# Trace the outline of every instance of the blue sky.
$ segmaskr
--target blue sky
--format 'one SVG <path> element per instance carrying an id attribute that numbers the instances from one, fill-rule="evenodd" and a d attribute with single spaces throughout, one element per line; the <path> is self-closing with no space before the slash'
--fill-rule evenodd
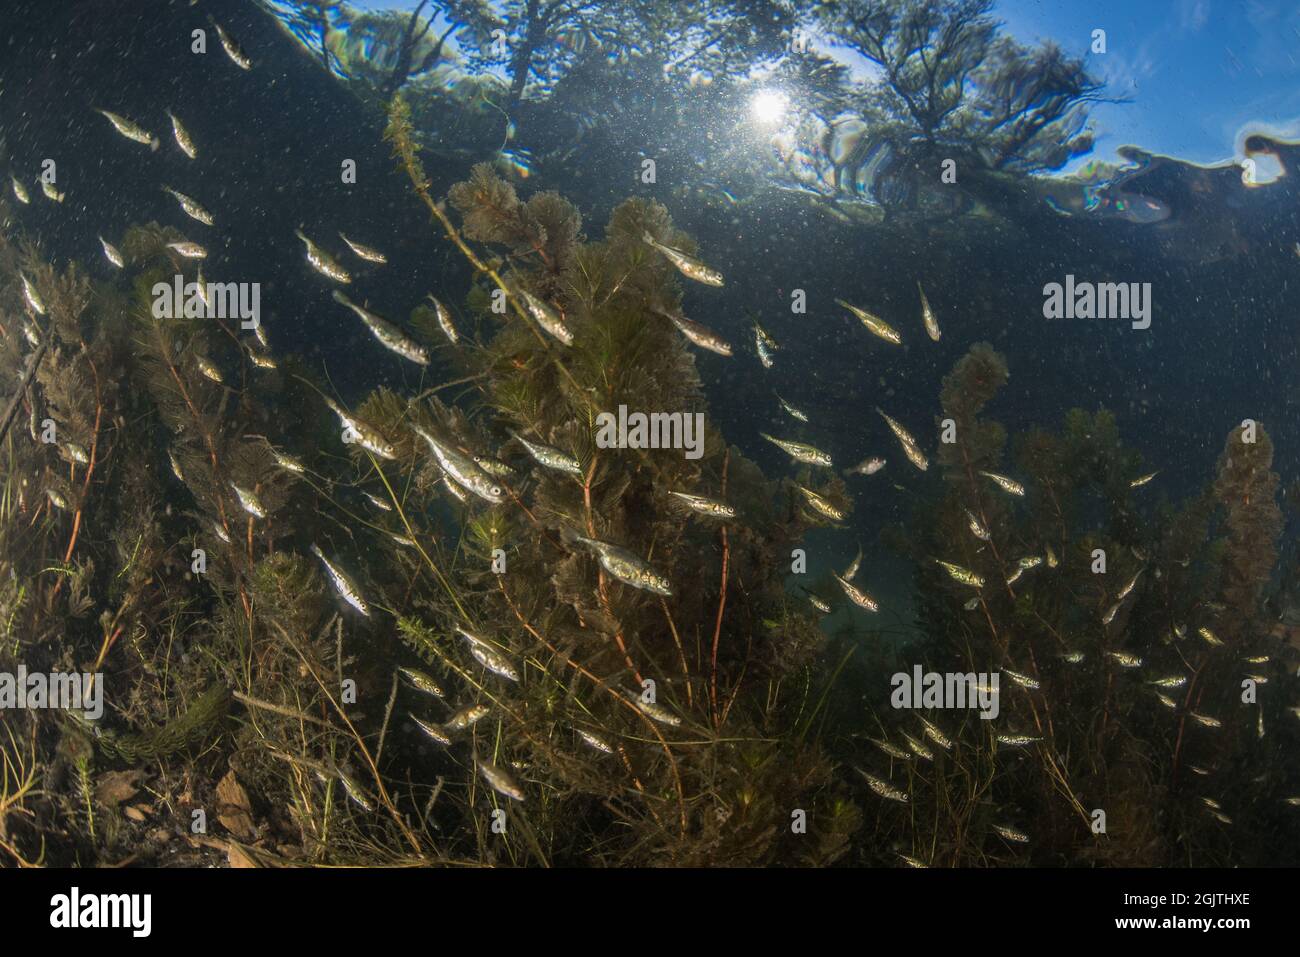
<path id="1" fill-rule="evenodd" d="M 995 11 L 1010 34 L 1027 43 L 1051 39 L 1075 56 L 1088 52 L 1093 29 L 1106 30 L 1107 53 L 1088 57 L 1094 72 L 1106 80 L 1110 95 L 1130 98 L 1130 103 L 1098 106 L 1092 111 L 1098 146 L 1092 158 L 1112 159 L 1115 147 L 1131 143 L 1153 152 L 1207 164 L 1238 157 L 1243 132 L 1261 129 L 1300 139 L 1300 3 L 1281 0 L 1000 0 Z M 413 10 L 419 0 L 353 0 L 354 7 Z"/>
<path id="2" fill-rule="evenodd" d="M 1112 95 L 1130 97 L 1131 104 L 1099 106 L 1093 113 L 1099 157 L 1108 158 L 1116 146 L 1131 143 L 1152 151 L 1206 164 L 1238 156 L 1243 130 L 1268 129 L 1295 137 L 1300 130 L 1300 3 L 1272 0 L 1002 0 L 997 10 L 1009 33 L 1025 42 L 1051 38 L 1073 55 L 1087 52 L 1092 29 L 1105 29 L 1108 53 L 1089 59 Z"/>

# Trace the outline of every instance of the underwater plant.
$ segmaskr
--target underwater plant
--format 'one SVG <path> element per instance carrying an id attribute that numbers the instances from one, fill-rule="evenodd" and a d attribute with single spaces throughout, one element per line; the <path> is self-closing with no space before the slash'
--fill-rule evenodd
<path id="1" fill-rule="evenodd" d="M 913 715 L 877 705 L 878 730 L 851 751 L 875 793 L 882 827 L 904 835 L 882 853 L 915 866 L 1017 864 L 1159 866 L 1281 862 L 1270 835 L 1295 832 L 1295 818 L 1286 814 L 1297 781 L 1286 756 L 1298 734 L 1287 712 L 1297 693 L 1293 650 L 1270 635 L 1261 614 L 1281 528 L 1270 440 L 1262 425 L 1249 420 L 1230 433 L 1212 487 L 1177 510 L 1141 506 L 1147 483 L 1138 454 L 1122 446 L 1112 415 L 1073 410 L 1061 435 L 1035 429 L 1016 441 L 1012 477 L 1004 475 L 1007 432 L 982 412 L 1009 378 L 1006 360 L 985 343 L 974 345 L 943 381 L 941 426 L 953 437 L 938 448 L 945 489 L 938 509 L 928 503 L 913 516 L 919 540 L 895 533 L 891 540 L 916 561 L 922 637 L 894 653 L 893 668 L 908 674 L 918 661 L 926 672 L 967 676 L 997 700 L 991 713 L 927 707 Z"/>
<path id="2" fill-rule="evenodd" d="M 22 369 L 23 323 L 50 341 L 24 394 L 31 431 L 6 437 L 2 666 L 85 671 L 104 683 L 107 711 L 98 723 L 25 711 L 4 751 L 22 786 L 4 798 L 7 850 L 15 859 L 106 864 L 127 857 L 128 836 L 159 814 L 212 813 L 219 836 L 157 828 L 148 855 L 182 841 L 191 855 L 224 851 L 231 863 L 829 863 L 846 852 L 858 815 L 818 744 L 819 701 L 834 677 L 817 656 L 824 638 L 785 593 L 779 562 L 815 518 L 787 483 L 772 482 L 707 424 L 698 454 L 609 447 L 598 439 L 600 415 L 622 407 L 708 414 L 691 349 L 672 320 L 682 302 L 678 274 L 645 234 L 689 255 L 695 248 L 659 204 L 633 198 L 614 211 L 600 241 L 585 240 L 576 208 L 554 192 L 522 199 L 484 164 L 440 202 L 431 197 L 401 99 L 394 100 L 388 135 L 420 201 L 477 271 L 465 322 L 437 302 L 412 311 L 413 357 L 435 348 L 459 375 L 411 397 L 380 387 L 348 410 L 302 361 L 219 319 L 202 323 L 158 309 L 156 290 L 176 274 L 201 297 L 198 272 L 177 254 L 180 234 L 150 222 L 121 237 L 122 278 L 92 282 L 75 266 L 58 275 L 30 248 L 2 247 L 6 369 Z M 343 455 L 332 449 L 329 411 L 343 422 Z M 437 394 L 458 382 L 470 390 L 452 403 Z M 37 763 L 47 769 L 39 792 L 26 783 Z M 146 779 L 154 804 L 136 799 Z"/>

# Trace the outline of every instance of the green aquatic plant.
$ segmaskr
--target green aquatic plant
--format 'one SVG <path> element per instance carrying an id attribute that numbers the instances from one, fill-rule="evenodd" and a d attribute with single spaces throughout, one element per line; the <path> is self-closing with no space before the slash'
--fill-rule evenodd
<path id="1" fill-rule="evenodd" d="M 141 841 L 148 820 L 185 820 L 194 860 L 223 851 L 232 863 L 387 864 L 825 864 L 848 853 L 858 814 L 819 741 L 836 669 L 825 668 L 816 623 L 787 599 L 779 568 L 815 517 L 788 485 L 770 481 L 711 425 L 693 354 L 668 317 L 681 307 L 679 274 L 642 236 L 696 252 L 661 204 L 633 198 L 616 208 L 598 240 L 587 239 L 576 207 L 554 192 L 523 197 L 483 166 L 440 201 L 433 198 L 398 99 L 388 133 L 417 197 L 473 270 L 457 342 L 448 341 L 436 309 L 418 312 L 411 328 L 455 375 L 414 395 L 381 387 L 348 404 L 304 362 L 256 343 L 246 329 L 171 314 L 158 288 L 198 277 L 169 247 L 175 232 L 146 222 L 119 240 L 127 268 L 109 280 L 93 281 L 76 265 L 56 274 L 34 249 L 0 241 L 1 390 L 16 393 L 23 423 L 3 438 L 0 543 L 1 668 L 95 673 L 106 708 L 98 722 L 31 712 L 9 725 L 0 848 L 16 862 L 101 863 L 162 856 L 162 840 Z M 622 407 L 702 418 L 696 451 L 612 447 L 599 439 L 601 416 Z M 728 502 L 737 515 L 725 521 L 687 508 L 674 490 Z M 25 352 L 24 323 L 46 337 L 43 351 Z M 40 792 L 29 786 L 33 767 L 48 769 Z"/>
<path id="2" fill-rule="evenodd" d="M 1230 434 L 1211 489 L 1178 508 L 1142 506 L 1151 491 L 1138 455 L 1122 445 L 1113 415 L 1073 410 L 1060 434 L 1037 429 L 1016 438 L 1013 461 L 1005 463 L 1006 430 L 982 415 L 1008 377 L 1006 361 L 986 344 L 976 344 L 945 379 L 941 399 L 952 439 L 939 447 L 945 487 L 939 509 L 917 511 L 918 539 L 894 539 L 916 560 L 922 637 L 897 652 L 890 667 L 908 675 L 916 663 L 936 673 L 1000 678 L 996 715 L 986 719 L 974 710 L 895 710 L 889 717 L 881 694 L 879 733 L 857 748 L 856 762 L 879 781 L 890 781 L 910 806 L 898 808 L 876 790 L 880 826 L 903 833 L 895 853 L 928 865 L 1100 863 L 1131 866 L 1276 861 L 1267 834 L 1298 826 L 1287 812 L 1297 778 L 1285 754 L 1298 735 L 1285 709 L 1296 697 L 1288 649 L 1264 628 L 1261 597 L 1273 571 L 1281 522 L 1270 440 L 1262 427 L 1249 420 Z M 983 581 L 978 590 L 951 580 L 936 558 L 969 569 Z M 1025 488 L 1020 498 L 980 473 L 1009 474 Z"/>

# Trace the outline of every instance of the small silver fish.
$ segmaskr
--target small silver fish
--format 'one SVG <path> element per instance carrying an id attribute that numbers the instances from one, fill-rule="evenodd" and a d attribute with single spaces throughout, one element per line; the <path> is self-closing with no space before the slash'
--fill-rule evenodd
<path id="1" fill-rule="evenodd" d="M 476 454 L 471 457 L 474 463 L 490 475 L 497 477 L 508 477 L 515 474 L 514 470 L 503 462 L 484 454 Z"/>
<path id="2" fill-rule="evenodd" d="M 13 192 L 18 201 L 24 204 L 30 204 L 30 196 L 26 188 L 16 177 L 11 174 L 11 182 Z"/>
<path id="3" fill-rule="evenodd" d="M 131 140 L 149 146 L 151 150 L 156 151 L 160 145 L 158 138 L 154 136 L 129 119 L 105 110 L 95 109 L 110 121 L 119 134 Z"/>
<path id="4" fill-rule="evenodd" d="M 197 158 L 197 148 L 193 140 L 178 118 L 168 110 L 166 114 L 171 122 L 174 139 L 181 151 L 191 160 Z"/>
<path id="5" fill-rule="evenodd" d="M 907 803 L 909 799 L 907 794 L 901 791 L 884 781 L 871 775 L 860 769 L 855 769 L 867 782 L 872 791 L 883 798 L 899 803 Z"/>
<path id="6" fill-rule="evenodd" d="M 1002 475 L 981 470 L 979 473 L 992 481 L 1002 489 L 1010 494 L 1023 497 L 1025 494 L 1025 489 L 1021 484 L 1007 477 Z"/>
<path id="7" fill-rule="evenodd" d="M 508 660 L 493 650 L 484 645 L 471 645 L 470 652 L 477 662 L 489 671 L 513 682 L 519 682 L 519 674 Z"/>
<path id="8" fill-rule="evenodd" d="M 807 423 L 809 421 L 808 417 L 804 412 L 792 406 L 787 402 L 778 394 L 775 395 L 779 403 L 783 409 L 792 417 L 799 421 Z"/>
<path id="9" fill-rule="evenodd" d="M 56 507 L 67 512 L 69 508 L 66 498 L 60 492 L 53 488 L 46 488 L 46 495 L 51 503 Z"/>
<path id="10" fill-rule="evenodd" d="M 446 722 L 445 727 L 455 730 L 463 730 L 470 727 L 489 714 L 491 710 L 487 705 L 475 704 L 458 711 Z"/>
<path id="11" fill-rule="evenodd" d="M 644 231 L 643 240 L 663 254 L 681 274 L 693 280 L 710 286 L 719 287 L 724 286 L 724 279 L 720 272 L 706 265 L 695 257 L 656 241 L 649 231 Z"/>
<path id="12" fill-rule="evenodd" d="M 209 16 L 208 18 L 212 25 L 217 31 L 222 47 L 230 59 L 243 70 L 248 70 L 252 69 L 252 63 L 233 36 L 226 31 L 216 20 Z"/>
<path id="13" fill-rule="evenodd" d="M 928 460 L 910 433 L 898 422 L 878 408 L 876 410 L 894 434 L 909 461 L 920 470 L 925 472 L 928 468 Z"/>
<path id="14" fill-rule="evenodd" d="M 735 518 L 736 512 L 733 507 L 715 499 L 681 492 L 671 491 L 668 494 L 684 502 L 686 506 L 696 513 L 712 517 L 723 518 Z"/>
<path id="15" fill-rule="evenodd" d="M 328 397 L 323 397 L 326 403 L 363 448 L 385 459 L 392 460 L 397 458 L 396 449 L 378 430 L 348 414 L 344 409 Z"/>
<path id="16" fill-rule="evenodd" d="M 513 682 L 519 682 L 519 674 L 510 662 L 494 648 L 485 641 L 462 628 L 458 627 L 457 631 L 469 642 L 471 654 L 483 667 L 492 672 Z"/>
<path id="17" fill-rule="evenodd" d="M 42 178 L 40 182 L 43 194 L 49 199 L 56 202 L 62 203 L 66 197 L 64 193 L 58 191 L 54 183 Z"/>
<path id="18" fill-rule="evenodd" d="M 841 299 L 836 299 L 837 304 L 849 311 L 863 323 L 867 329 L 880 338 L 893 344 L 901 344 L 902 340 L 900 334 L 891 326 L 881 318 L 865 310 L 851 304 Z"/>
<path id="19" fill-rule="evenodd" d="M 1110 651 L 1105 654 L 1117 662 L 1121 667 L 1131 669 L 1140 667 L 1142 664 L 1142 658 L 1127 652 Z"/>
<path id="20" fill-rule="evenodd" d="M 74 443 L 68 443 L 62 448 L 69 460 L 77 464 L 89 464 L 89 456 L 85 448 L 78 444 Z"/>
<path id="21" fill-rule="evenodd" d="M 525 797 L 524 793 L 509 775 L 503 770 L 488 762 L 480 760 L 478 766 L 482 776 L 494 790 L 506 797 L 522 802 Z"/>
<path id="22" fill-rule="evenodd" d="M 936 317 L 925 294 L 920 282 L 918 280 L 917 284 L 921 302 L 923 323 L 929 337 L 936 342 L 941 340 L 941 332 Z"/>
<path id="23" fill-rule="evenodd" d="M 997 736 L 996 741 L 1000 746 L 1016 748 L 1017 747 L 1024 747 L 1042 740 L 1040 737 L 1025 735 L 1005 734 Z"/>
<path id="24" fill-rule="evenodd" d="M 339 236 L 352 251 L 356 255 L 363 260 L 379 264 L 387 264 L 387 258 L 384 254 L 372 248 L 351 240 L 345 235 L 339 232 Z"/>
<path id="25" fill-rule="evenodd" d="M 973 535 L 978 539 L 982 541 L 990 541 L 990 534 L 988 530 L 972 512 L 965 510 L 967 516 L 969 521 L 968 526 Z"/>
<path id="26" fill-rule="evenodd" d="M 605 740 L 593 733 L 580 728 L 574 728 L 575 732 L 582 741 L 592 748 L 603 753 L 613 753 L 614 749 Z"/>
<path id="27" fill-rule="evenodd" d="M 398 671 L 417 691 L 440 698 L 444 698 L 444 690 L 433 678 L 426 673 L 417 669 L 406 667 L 399 667 Z"/>
<path id="28" fill-rule="evenodd" d="M 774 363 L 773 355 L 779 348 L 772 338 L 758 323 L 754 323 L 755 339 L 755 349 L 764 368 L 771 369 Z"/>
<path id="29" fill-rule="evenodd" d="M 828 468 L 832 467 L 832 461 L 829 455 L 809 444 L 779 439 L 760 431 L 761 436 L 784 451 L 797 461 Z"/>
<path id="30" fill-rule="evenodd" d="M 433 303 L 436 318 L 442 331 L 453 345 L 458 343 L 459 336 L 454 326 L 450 313 L 444 305 L 431 294 L 426 294 L 428 299 Z"/>
<path id="31" fill-rule="evenodd" d="M 1001 837 L 1005 840 L 1015 843 L 1026 843 L 1030 840 L 1027 835 L 1020 831 L 1007 825 L 993 824 L 992 829 Z"/>
<path id="32" fill-rule="evenodd" d="M 900 732 L 908 747 L 915 755 L 923 760 L 932 762 L 935 759 L 933 753 L 919 741 L 905 732 Z"/>
<path id="33" fill-rule="evenodd" d="M 232 481 L 230 485 L 235 492 L 241 506 L 248 513 L 258 519 L 265 519 L 266 515 L 265 508 L 254 493 L 241 487 Z"/>
<path id="34" fill-rule="evenodd" d="M 605 571 L 624 584 L 665 596 L 672 596 L 672 591 L 668 579 L 653 569 L 647 562 L 625 548 L 606 542 L 574 535 L 573 540 L 593 550 L 597 554 L 599 563 Z"/>
<path id="35" fill-rule="evenodd" d="M 366 811 L 373 811 L 373 805 L 359 783 L 343 770 L 339 769 L 337 774 L 347 796 Z"/>
<path id="36" fill-rule="evenodd" d="M 844 578 L 832 572 L 832 576 L 836 579 L 847 596 L 854 604 L 871 612 L 879 612 L 879 606 L 876 600 Z"/>
<path id="37" fill-rule="evenodd" d="M 392 505 L 386 500 L 368 492 L 362 492 L 363 496 L 374 506 L 383 511 L 392 512 Z"/>
<path id="38" fill-rule="evenodd" d="M 1208 644 L 1216 647 L 1221 646 L 1225 643 L 1215 635 L 1208 627 L 1203 626 L 1198 629 L 1197 634 Z"/>
<path id="39" fill-rule="evenodd" d="M 1187 676 L 1175 675 L 1167 677 L 1153 680 L 1147 683 L 1158 688 L 1170 688 L 1170 689 L 1183 687 L 1187 682 Z"/>
<path id="40" fill-rule="evenodd" d="M 573 474 L 579 476 L 583 476 L 583 471 L 577 459 L 558 449 L 543 444 L 530 442 L 512 430 L 510 435 L 522 445 L 535 460 L 544 467 Z"/>
<path id="41" fill-rule="evenodd" d="M 448 745 L 452 744 L 452 739 L 438 726 L 411 715 L 412 721 L 431 739 L 439 744 Z"/>
<path id="42" fill-rule="evenodd" d="M 641 695 L 628 693 L 627 697 L 634 706 L 648 717 L 657 722 L 671 726 L 678 726 L 682 723 L 679 717 L 658 704 L 644 700 Z"/>
<path id="43" fill-rule="evenodd" d="M 815 511 L 821 515 L 835 521 L 841 521 L 846 517 L 846 512 L 836 506 L 823 496 L 795 482 L 795 488 L 802 493 Z"/>
<path id="44" fill-rule="evenodd" d="M 173 450 L 168 449 L 167 453 L 168 455 L 170 466 L 177 480 L 183 483 L 185 480 L 180 464 Z"/>
<path id="45" fill-rule="evenodd" d="M 983 577 L 960 566 L 943 560 L 934 560 L 946 571 L 953 580 L 961 584 L 976 588 L 982 588 L 985 582 Z"/>
<path id="46" fill-rule="evenodd" d="M 101 236 L 98 237 L 100 242 L 105 256 L 112 265 L 119 269 L 124 268 L 125 264 L 124 258 L 118 249 Z"/>
<path id="47" fill-rule="evenodd" d="M 1188 712 L 1189 717 L 1203 726 L 1211 728 L 1218 728 L 1222 727 L 1222 722 L 1218 719 L 1205 715 L 1194 712 Z"/>
<path id="48" fill-rule="evenodd" d="M 190 241 L 181 241 L 167 244 L 167 248 L 172 250 L 183 258 L 192 259 L 202 259 L 207 257 L 208 253 L 206 249 L 198 243 Z"/>
<path id="49" fill-rule="evenodd" d="M 212 381 L 218 384 L 223 384 L 224 381 L 219 369 L 209 360 L 201 356 L 196 356 L 195 361 L 202 375 Z"/>
<path id="50" fill-rule="evenodd" d="M 811 605 L 819 612 L 823 614 L 827 614 L 831 613 L 832 609 L 829 603 L 814 594 L 808 592 L 808 598 Z"/>
<path id="51" fill-rule="evenodd" d="M 467 505 L 469 500 L 468 493 L 448 476 L 444 473 L 442 479 L 442 484 L 451 495 L 462 505 Z"/>
<path id="52" fill-rule="evenodd" d="M 564 322 L 557 311 L 548 303 L 526 290 L 518 289 L 517 293 L 524 302 L 530 315 L 545 331 L 558 341 L 567 346 L 571 346 L 574 340 L 573 333 Z"/>
<path id="53" fill-rule="evenodd" d="M 421 365 L 428 365 L 430 356 L 425 348 L 404 334 L 399 328 L 351 301 L 345 294 L 338 290 L 333 290 L 332 297 L 338 302 L 351 310 L 358 315 L 377 340 L 386 348 L 400 356 Z"/>
<path id="54" fill-rule="evenodd" d="M 1159 474 L 1158 470 L 1135 479 L 1130 482 L 1130 488 L 1137 488 L 1149 483 Z"/>
<path id="55" fill-rule="evenodd" d="M 911 755 L 907 752 L 899 748 L 886 740 L 868 737 L 870 741 L 886 754 L 895 759 L 904 761 L 911 760 Z"/>
<path id="56" fill-rule="evenodd" d="M 305 244 L 307 260 L 311 266 L 323 275 L 338 282 L 346 284 L 351 282 L 351 275 L 303 233 L 301 229 L 295 229 L 295 235 Z"/>
<path id="57" fill-rule="evenodd" d="M 845 570 L 842 575 L 845 580 L 851 580 L 855 578 L 860 568 L 863 557 L 863 552 L 860 543 L 855 558 Z"/>
<path id="58" fill-rule="evenodd" d="M 1044 544 L 1045 552 L 1045 556 L 1048 567 L 1051 569 L 1058 567 L 1059 561 L 1049 542 Z"/>
<path id="59" fill-rule="evenodd" d="M 1144 569 L 1139 568 L 1120 590 L 1117 595 L 1117 600 L 1122 601 L 1130 594 L 1136 585 Z"/>
<path id="60" fill-rule="evenodd" d="M 368 605 L 350 578 L 326 558 L 319 548 L 314 544 L 309 548 L 325 567 L 327 574 L 335 588 L 344 600 L 364 616 L 369 617 L 370 613 Z"/>
<path id="61" fill-rule="evenodd" d="M 676 327 L 689 341 L 698 346 L 723 356 L 732 356 L 732 348 L 730 344 L 704 325 L 679 315 L 668 315 L 669 319 Z"/>
<path id="62" fill-rule="evenodd" d="M 297 474 L 303 474 L 306 470 L 305 465 L 297 459 L 285 453 L 272 449 L 272 456 L 278 466 L 287 471 Z"/>
<path id="63" fill-rule="evenodd" d="M 1004 668 L 1000 671 L 1018 685 L 1028 690 L 1040 690 L 1040 683 L 1030 676 L 1013 671 L 1009 669 Z"/>
<path id="64" fill-rule="evenodd" d="M 474 463 L 472 459 L 449 446 L 439 442 L 426 430 L 414 424 L 413 429 L 430 447 L 441 468 L 458 484 L 468 491 L 494 504 L 499 504 L 505 500 L 502 487 L 494 478 Z"/>
<path id="65" fill-rule="evenodd" d="M 214 220 L 211 214 L 200 204 L 190 197 L 164 184 L 161 189 L 176 199 L 185 213 L 192 218 L 201 223 L 208 226 L 214 225 Z"/>
<path id="66" fill-rule="evenodd" d="M 37 291 L 34 284 L 24 275 L 20 272 L 20 277 L 24 295 L 24 299 L 29 308 L 39 316 L 44 316 L 46 313 L 46 306 Z"/>
<path id="67" fill-rule="evenodd" d="M 843 474 L 848 475 L 856 474 L 860 475 L 869 476 L 878 472 L 886 466 L 886 460 L 878 457 L 873 457 L 865 460 L 857 465 L 845 470 Z"/>
<path id="68" fill-rule="evenodd" d="M 942 734 L 937 727 L 927 720 L 919 715 L 916 716 L 922 725 L 924 733 L 934 744 L 945 750 L 950 750 L 952 747 L 952 741 Z"/>

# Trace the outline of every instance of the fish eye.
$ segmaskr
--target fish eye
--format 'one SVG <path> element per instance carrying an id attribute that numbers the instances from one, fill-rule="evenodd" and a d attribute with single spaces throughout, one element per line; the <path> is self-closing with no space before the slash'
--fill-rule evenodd
<path id="1" fill-rule="evenodd" d="M 493 495 L 499 495 L 503 492 L 500 486 L 493 485 L 490 490 Z"/>

